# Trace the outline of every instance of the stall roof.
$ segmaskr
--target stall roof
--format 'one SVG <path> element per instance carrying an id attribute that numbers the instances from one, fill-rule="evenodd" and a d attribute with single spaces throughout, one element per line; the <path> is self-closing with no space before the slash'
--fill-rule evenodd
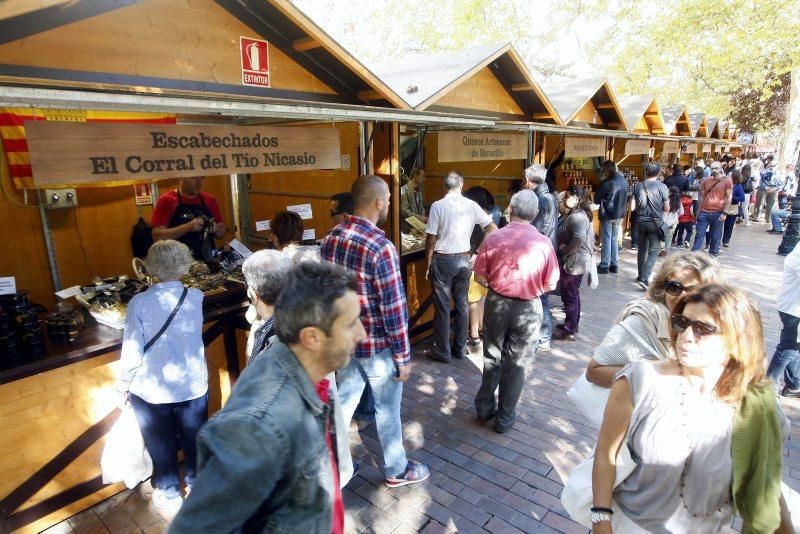
<path id="1" fill-rule="evenodd" d="M 652 96 L 632 95 L 619 96 L 617 100 L 625 118 L 629 131 L 634 132 L 640 120 L 644 120 L 647 125 L 649 133 L 664 134 L 665 132 L 664 120 L 656 99 Z"/>
<path id="2" fill-rule="evenodd" d="M 706 119 L 706 113 L 702 112 L 697 112 L 688 114 L 692 137 L 709 137 Z"/>
<path id="3" fill-rule="evenodd" d="M 424 110 L 436 105 L 445 96 L 484 68 L 488 69 L 527 117 L 544 122 L 559 123 L 557 113 L 529 72 L 516 51 L 509 43 L 473 47 L 453 52 L 430 54 L 421 54 L 370 66 L 378 77 L 397 94 L 401 95 L 408 107 L 418 110 Z M 496 112 L 486 111 L 490 116 Z"/>
<path id="4" fill-rule="evenodd" d="M 616 96 L 606 78 L 602 77 L 592 77 L 590 78 L 556 79 L 540 84 L 545 94 L 555 108 L 563 124 L 580 123 L 597 126 L 581 119 L 580 115 L 584 108 L 591 103 L 602 121 L 602 128 L 629 130 L 622 110 L 619 106 Z"/>
<path id="5" fill-rule="evenodd" d="M 719 124 L 720 120 L 715 117 L 707 116 L 706 120 L 707 122 L 708 137 L 714 139 L 719 139 L 720 135 L 719 134 Z"/>
<path id="6" fill-rule="evenodd" d="M 384 106 L 406 108 L 404 101 L 297 8 L 286 0 L 218 0 L 194 3 L 168 2 L 139 2 L 132 0 L 58 2 L 54 0 L 42 0 L 36 3 L 41 9 L 15 10 L 3 5 L 0 14 L 0 79 L 9 83 L 95 89 L 174 94 L 238 95 L 366 105 L 364 95 L 376 93 L 382 96 Z M 286 59 L 315 78 L 316 86 L 297 89 L 291 85 L 263 87 L 246 86 L 230 75 L 240 70 L 239 35 L 267 40 L 271 51 L 280 51 L 281 59 L 270 74 L 276 81 L 285 68 Z M 184 50 L 175 50 L 159 62 L 152 59 L 148 41 L 162 35 L 194 50 L 194 65 L 189 69 L 179 57 Z M 168 34 L 165 26 L 153 24 L 151 18 L 174 17 Z M 46 53 L 58 41 L 70 44 L 60 55 Z M 82 40 L 76 36 L 91 29 L 92 39 Z M 106 61 L 90 61 L 94 57 L 108 57 Z M 75 58 L 74 65 L 64 58 Z M 137 56 L 140 46 L 143 61 Z"/>
<path id="7" fill-rule="evenodd" d="M 665 125 L 665 133 L 668 135 L 691 136 L 691 130 L 689 122 L 688 113 L 686 106 L 682 104 L 675 105 L 662 108 L 662 113 Z"/>
<path id="8" fill-rule="evenodd" d="M 719 138 L 725 140 L 729 139 L 729 134 L 728 130 L 729 128 L 729 124 L 727 120 L 720 120 L 718 124 L 719 130 Z"/>

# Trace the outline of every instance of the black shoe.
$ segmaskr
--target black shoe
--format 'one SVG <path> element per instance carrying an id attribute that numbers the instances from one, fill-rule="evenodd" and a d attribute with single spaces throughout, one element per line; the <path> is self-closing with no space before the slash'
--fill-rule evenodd
<path id="1" fill-rule="evenodd" d="M 451 354 L 452 358 L 459 359 L 463 359 L 469 352 L 467 348 L 462 349 L 461 351 L 457 351 L 454 347 L 451 346 Z"/>
<path id="2" fill-rule="evenodd" d="M 768 232 L 766 233 L 771 234 L 777 234 L 779 235 L 784 233 L 781 231 L 776 230 L 772 229 L 770 229 L 766 231 Z"/>
<path id="3" fill-rule="evenodd" d="M 448 358 L 444 358 L 436 354 L 433 349 L 427 349 L 424 351 L 424 355 L 428 357 L 430 359 L 438 362 L 445 363 L 450 363 L 450 359 Z"/>
<path id="4" fill-rule="evenodd" d="M 478 419 L 482 420 L 483 421 L 487 421 L 491 420 L 495 418 L 496 413 L 495 409 L 489 413 L 490 414 L 484 416 L 479 414 L 477 414 Z"/>
<path id="5" fill-rule="evenodd" d="M 781 390 L 781 396 L 787 397 L 791 397 L 800 398 L 800 389 L 796 390 L 793 390 L 786 386 Z"/>
<path id="6" fill-rule="evenodd" d="M 610 271 L 608 267 L 597 267 L 597 273 L 600 274 L 608 274 Z"/>
<path id="7" fill-rule="evenodd" d="M 728 248 L 730 245 L 727 243 L 723 243 L 722 245 L 723 247 Z"/>
<path id="8" fill-rule="evenodd" d="M 610 265 L 609 268 L 609 272 L 614 274 L 618 273 L 618 266 L 616 265 Z"/>
<path id="9" fill-rule="evenodd" d="M 562 341 L 575 341 L 576 339 L 575 334 L 569 333 L 562 329 L 553 333 L 552 338 L 553 340 Z"/>

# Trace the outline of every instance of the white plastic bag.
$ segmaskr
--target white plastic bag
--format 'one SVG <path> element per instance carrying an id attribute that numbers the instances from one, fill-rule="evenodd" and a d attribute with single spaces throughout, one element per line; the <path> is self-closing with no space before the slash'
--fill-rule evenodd
<path id="1" fill-rule="evenodd" d="M 124 482 L 128 488 L 133 488 L 140 482 L 150 477 L 153 469 L 152 460 L 147 450 L 133 410 L 130 404 L 126 403 L 122 409 L 121 414 L 109 432 L 101 458 L 102 481 L 106 484 Z"/>
<path id="2" fill-rule="evenodd" d="M 604 412 L 610 393 L 610 389 L 595 385 L 589 382 L 583 372 L 579 377 L 573 386 L 568 390 L 567 395 L 581 412 L 596 428 L 600 428 L 604 417 Z"/>
<path id="3" fill-rule="evenodd" d="M 587 527 L 592 529 L 591 514 L 591 508 L 593 504 L 592 477 L 593 464 L 595 451 L 593 450 L 588 456 L 571 471 L 561 495 L 561 502 L 564 508 L 569 514 L 571 519 Z M 636 463 L 632 458 L 627 444 L 623 443 L 617 458 L 616 469 L 615 488 L 631 474 L 636 467 Z"/>

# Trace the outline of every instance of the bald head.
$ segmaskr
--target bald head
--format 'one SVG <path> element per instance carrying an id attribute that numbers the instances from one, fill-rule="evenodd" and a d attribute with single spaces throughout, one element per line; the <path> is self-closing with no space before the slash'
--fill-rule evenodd
<path id="1" fill-rule="evenodd" d="M 385 181 L 378 176 L 370 175 L 358 177 L 354 182 L 351 190 L 353 199 L 354 213 L 359 216 L 370 220 L 374 223 L 380 225 L 384 223 L 388 215 L 389 197 L 389 190 Z"/>

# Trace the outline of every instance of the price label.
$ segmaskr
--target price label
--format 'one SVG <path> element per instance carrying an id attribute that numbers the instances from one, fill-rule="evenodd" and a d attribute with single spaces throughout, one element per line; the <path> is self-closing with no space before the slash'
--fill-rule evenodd
<path id="1" fill-rule="evenodd" d="M 70 287 L 54 293 L 56 296 L 63 300 L 64 300 L 82 293 L 80 284 Z"/>
<path id="2" fill-rule="evenodd" d="M 312 219 L 312 209 L 311 204 L 303 204 L 299 205 L 293 205 L 287 206 L 287 210 L 294 212 L 301 216 L 302 219 Z"/>
<path id="3" fill-rule="evenodd" d="M 270 220 L 265 220 L 261 221 L 256 221 L 255 226 L 256 227 L 256 231 L 268 231 L 270 228 Z"/>
<path id="4" fill-rule="evenodd" d="M 0 277 L 0 295 L 3 295 L 16 293 L 16 286 L 15 277 Z"/>
<path id="5" fill-rule="evenodd" d="M 252 255 L 252 251 L 251 251 L 242 243 L 236 239 L 233 239 L 229 244 L 229 246 L 243 258 L 247 258 Z"/>
<path id="6" fill-rule="evenodd" d="M 309 230 L 304 230 L 303 235 L 303 240 L 314 240 L 315 238 L 315 229 L 307 229 Z"/>

